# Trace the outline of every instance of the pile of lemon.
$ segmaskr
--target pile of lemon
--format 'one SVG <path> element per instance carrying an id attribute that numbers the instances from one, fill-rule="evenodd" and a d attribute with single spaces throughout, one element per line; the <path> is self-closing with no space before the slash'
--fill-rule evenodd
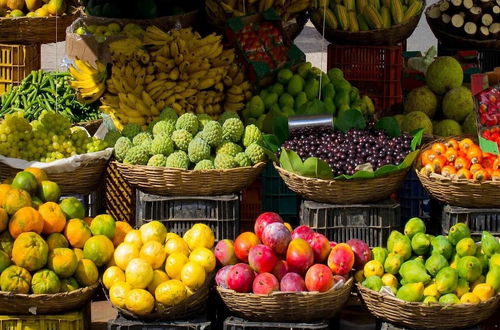
<path id="1" fill-rule="evenodd" d="M 168 233 L 166 228 L 160 221 L 152 221 L 143 225 L 137 230 L 132 230 L 127 233 L 122 243 L 115 249 L 113 259 L 104 273 L 102 279 L 104 285 L 109 291 L 109 297 L 112 304 L 117 307 L 124 308 L 137 315 L 145 315 L 154 311 L 157 303 L 166 306 L 174 306 L 180 304 L 204 285 L 210 273 L 214 271 L 216 262 L 212 249 L 214 245 L 214 234 L 210 228 L 204 224 L 196 224 L 181 237 L 174 233 Z"/>

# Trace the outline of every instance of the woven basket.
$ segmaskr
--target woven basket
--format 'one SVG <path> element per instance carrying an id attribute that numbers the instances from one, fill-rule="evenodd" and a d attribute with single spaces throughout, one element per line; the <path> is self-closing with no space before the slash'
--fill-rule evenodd
<path id="1" fill-rule="evenodd" d="M 82 127 L 86 129 L 90 136 L 92 136 L 96 133 L 98 129 L 101 125 L 103 123 L 103 119 L 101 118 L 102 119 L 98 119 L 90 121 L 77 123 L 72 126 L 78 126 Z"/>
<path id="2" fill-rule="evenodd" d="M 418 15 L 413 17 L 405 23 L 394 25 L 386 29 L 380 29 L 365 31 L 354 32 L 339 30 L 334 30 L 327 26 L 325 28 L 325 39 L 334 44 L 361 45 L 367 45 L 376 46 L 380 45 L 389 46 L 396 45 L 408 39 L 412 34 L 417 26 L 423 11 Z M 323 17 L 319 18 L 314 15 L 310 15 L 311 21 L 317 30 L 321 35 L 323 32 Z"/>
<path id="3" fill-rule="evenodd" d="M 232 169 L 195 171 L 162 167 L 143 166 L 131 165 L 115 162 L 115 164 L 126 181 L 134 187 L 144 192 L 160 195 L 183 196 L 218 195 L 223 195 L 240 191 L 244 189 L 258 177 L 265 165 L 264 161 L 251 167 L 241 167 Z"/>
<path id="4" fill-rule="evenodd" d="M 99 287 L 99 282 L 93 285 L 68 292 L 53 294 L 17 294 L 9 292 L 0 291 L 0 314 L 11 315 L 53 314 L 62 313 L 79 309 L 86 305 L 91 299 L 96 291 Z"/>
<path id="5" fill-rule="evenodd" d="M 409 170 L 410 169 L 403 169 L 381 177 L 366 179 L 332 180 L 326 180 L 306 177 L 295 174 L 284 169 L 274 164 L 281 177 L 289 188 L 306 199 L 320 202 L 336 204 L 360 204 L 369 202 L 373 202 L 385 199 L 400 188 Z"/>
<path id="6" fill-rule="evenodd" d="M 242 293 L 238 293 L 233 290 L 225 289 L 221 287 L 217 287 L 218 293 L 223 301 L 230 311 L 248 320 L 253 321 L 292 322 L 307 322 L 332 318 L 340 311 L 349 298 L 354 279 L 350 278 L 344 285 L 340 288 L 321 293 L 317 292 L 274 292 L 269 295 L 262 295 Z"/>
<path id="7" fill-rule="evenodd" d="M 380 293 L 362 286 L 358 282 L 356 285 L 362 301 L 369 311 L 376 317 L 385 321 L 413 329 L 441 329 L 464 328 L 475 325 L 489 318 L 497 310 L 500 300 L 500 294 L 499 294 L 485 302 L 473 305 L 471 304 L 462 304 L 443 306 L 438 304 L 424 305 L 422 303 L 406 302 L 389 295 Z"/>
<path id="8" fill-rule="evenodd" d="M 426 13 L 425 15 L 429 26 L 437 39 L 445 45 L 450 45 L 454 48 L 458 48 L 462 47 L 472 49 L 500 49 L 500 40 L 478 40 L 466 38 L 443 31 L 437 23 L 429 17 L 429 12 L 432 7 L 438 6 L 442 1 L 439 2 L 434 4 L 426 9 Z"/>

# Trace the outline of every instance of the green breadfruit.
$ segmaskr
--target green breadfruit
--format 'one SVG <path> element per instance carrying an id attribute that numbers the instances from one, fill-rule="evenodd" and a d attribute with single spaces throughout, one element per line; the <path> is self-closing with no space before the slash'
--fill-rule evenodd
<path id="1" fill-rule="evenodd" d="M 150 145 L 149 151 L 151 155 L 162 154 L 166 156 L 167 156 L 174 152 L 174 143 L 169 137 L 165 136 L 160 136 L 155 138 L 154 138 Z"/>
<path id="2" fill-rule="evenodd" d="M 412 132 L 421 128 L 423 128 L 425 134 L 432 135 L 433 133 L 433 126 L 431 121 L 428 116 L 424 113 L 419 111 L 414 111 L 406 114 L 401 127 L 401 130 L 407 132 Z"/>
<path id="3" fill-rule="evenodd" d="M 212 160 L 207 159 L 203 159 L 205 160 L 202 160 L 195 165 L 194 170 L 204 170 L 215 169 L 214 165 Z"/>
<path id="4" fill-rule="evenodd" d="M 134 165 L 146 165 L 149 159 L 149 152 L 142 146 L 135 146 L 131 148 L 130 148 L 127 153 L 124 160 L 123 159 L 123 163 Z"/>
<path id="5" fill-rule="evenodd" d="M 160 167 L 164 167 L 166 166 L 167 158 L 165 155 L 161 154 L 155 154 L 149 159 L 147 165 L 150 166 Z"/>
<path id="6" fill-rule="evenodd" d="M 422 86 L 411 91 L 406 98 L 404 105 L 404 112 L 409 113 L 415 111 L 420 111 L 425 113 L 429 118 L 433 118 L 435 114 L 438 107 L 438 98 L 431 90 L 428 86 Z"/>
<path id="7" fill-rule="evenodd" d="M 159 118 L 161 120 L 170 122 L 174 124 L 177 121 L 178 117 L 177 113 L 172 108 L 168 107 L 165 107 L 161 112 Z"/>
<path id="8" fill-rule="evenodd" d="M 450 136 L 454 136 L 461 135 L 462 133 L 462 128 L 459 123 L 453 120 L 449 119 L 445 119 L 437 123 L 433 126 L 433 134 L 439 136 L 445 137 Z"/>
<path id="9" fill-rule="evenodd" d="M 245 150 L 245 154 L 247 155 L 254 165 L 260 162 L 262 162 L 266 160 L 266 155 L 263 148 L 259 145 L 256 143 L 252 143 L 252 144 L 248 146 Z"/>
<path id="10" fill-rule="evenodd" d="M 474 102 L 472 94 L 470 90 L 465 87 L 460 86 L 452 89 L 448 92 L 447 92 L 443 99 L 442 106 L 444 116 L 449 119 L 452 119 L 458 122 L 462 122 L 474 109 Z"/>
<path id="11" fill-rule="evenodd" d="M 212 117 L 211 117 L 207 114 L 198 114 L 197 116 L 199 123 L 199 128 L 200 130 L 204 129 L 205 125 L 209 122 L 213 121 Z"/>
<path id="12" fill-rule="evenodd" d="M 223 130 L 221 125 L 216 121 L 211 121 L 207 123 L 206 123 L 201 134 L 201 138 L 205 140 L 210 146 L 215 147 L 219 146 L 222 142 Z"/>
<path id="13" fill-rule="evenodd" d="M 189 167 L 189 159 L 187 155 L 184 151 L 175 151 L 174 153 L 170 154 L 167 158 L 166 163 L 166 167 L 177 168 L 184 169 L 188 169 Z"/>
<path id="14" fill-rule="evenodd" d="M 114 151 L 116 159 L 119 161 L 123 162 L 127 153 L 133 146 L 133 144 L 129 138 L 125 137 L 120 137 L 116 142 L 114 147 Z"/>
<path id="15" fill-rule="evenodd" d="M 179 117 L 176 123 L 176 129 L 179 130 L 184 129 L 186 130 L 194 136 L 198 132 L 199 128 L 199 123 L 197 118 L 195 114 L 190 113 L 186 113 Z"/>
<path id="16" fill-rule="evenodd" d="M 196 163 L 202 160 L 210 158 L 210 154 L 211 150 L 210 146 L 207 142 L 200 138 L 195 138 L 189 143 L 188 150 L 188 155 L 189 159 L 192 163 Z"/>
<path id="17" fill-rule="evenodd" d="M 244 131 L 244 127 L 243 122 L 239 119 L 234 118 L 230 118 L 226 120 L 222 126 L 223 134 L 223 139 L 233 142 L 238 142 L 240 141 Z"/>
<path id="18" fill-rule="evenodd" d="M 145 141 L 150 140 L 151 142 L 152 138 L 152 137 L 151 133 L 147 132 L 141 132 L 134 137 L 132 141 L 135 147 L 136 146 L 140 145 Z"/>
<path id="19" fill-rule="evenodd" d="M 112 147 L 114 146 L 116 142 L 121 136 L 120 132 L 115 130 L 113 130 L 107 132 L 104 138 L 104 140 L 107 144 L 108 146 Z"/>
<path id="20" fill-rule="evenodd" d="M 471 112 L 466 118 L 464 122 L 462 127 L 463 131 L 463 133 L 468 134 L 475 134 L 477 133 L 476 118 L 476 114 L 473 112 Z"/>
<path id="21" fill-rule="evenodd" d="M 240 119 L 237 113 L 232 111 L 226 111 L 220 115 L 218 119 L 219 122 L 222 126 L 226 120 L 232 118 Z"/>
<path id="22" fill-rule="evenodd" d="M 262 139 L 262 133 L 259 128 L 255 125 L 249 125 L 245 127 L 245 129 L 243 137 L 243 145 L 246 147 L 253 143 L 258 142 Z"/>
<path id="23" fill-rule="evenodd" d="M 449 90 L 461 86 L 463 82 L 463 70 L 459 62 L 455 58 L 447 56 L 439 57 L 433 62 L 429 66 L 426 73 L 426 82 L 430 89 L 435 93 L 439 95 L 443 95 Z"/>
<path id="24" fill-rule="evenodd" d="M 175 125 L 171 122 L 167 121 L 158 121 L 153 127 L 152 132 L 154 137 L 156 137 L 162 135 L 169 137 L 171 136 L 175 129 Z"/>
<path id="25" fill-rule="evenodd" d="M 189 143 L 192 141 L 193 137 L 191 133 L 184 129 L 180 129 L 173 132 L 171 138 L 175 145 L 177 149 L 184 151 L 188 150 Z"/>
<path id="26" fill-rule="evenodd" d="M 122 136 L 124 136 L 130 139 L 131 140 L 138 134 L 141 132 L 141 128 L 139 125 L 135 124 L 128 124 L 124 126 L 121 132 Z"/>
<path id="27" fill-rule="evenodd" d="M 248 156 L 243 152 L 239 152 L 234 158 L 237 163 L 238 163 L 240 167 L 243 167 L 252 166 L 252 162 Z"/>
<path id="28" fill-rule="evenodd" d="M 232 156 L 225 154 L 217 154 L 214 160 L 214 165 L 216 169 L 229 169 L 238 167 L 238 164 Z"/>
<path id="29" fill-rule="evenodd" d="M 226 141 L 227 142 L 223 142 L 218 148 L 217 147 L 216 154 L 226 154 L 231 156 L 234 157 L 239 153 L 243 151 L 243 148 L 237 144 L 232 142 Z"/>

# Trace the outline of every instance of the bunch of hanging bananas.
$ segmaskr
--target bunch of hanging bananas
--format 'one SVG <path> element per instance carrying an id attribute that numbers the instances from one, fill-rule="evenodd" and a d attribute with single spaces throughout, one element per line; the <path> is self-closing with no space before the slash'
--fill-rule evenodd
<path id="1" fill-rule="evenodd" d="M 235 62 L 235 49 L 224 50 L 221 42 L 222 36 L 211 34 L 204 38 L 190 29 L 171 30 L 167 33 L 153 26 L 147 28 L 142 38 L 128 38 L 115 41 L 109 45 L 112 56 L 112 68 L 110 78 L 106 81 L 107 91 L 101 99 L 102 103 L 101 110 L 110 115 L 118 129 L 129 122 L 145 126 L 156 118 L 164 107 L 169 106 L 179 114 L 190 112 L 201 114 L 205 113 L 215 118 L 224 111 L 240 111 L 252 96 L 250 83 L 246 81 L 244 72 Z"/>
<path id="2" fill-rule="evenodd" d="M 96 60 L 96 68 L 87 63 L 77 58 L 74 61 L 74 65 L 70 65 L 69 71 L 74 80 L 69 81 L 70 86 L 77 91 L 77 95 L 78 99 L 81 103 L 88 104 L 94 103 L 96 101 L 102 96 L 106 89 L 105 83 L 107 76 L 106 66 L 100 62 Z"/>
<path id="3" fill-rule="evenodd" d="M 242 16 L 267 10 L 272 8 L 274 10 L 278 13 L 284 22 L 286 22 L 296 17 L 300 13 L 310 8 L 313 0 L 205 0 L 205 9 L 209 20 L 215 25 L 224 25 L 228 17 Z"/>

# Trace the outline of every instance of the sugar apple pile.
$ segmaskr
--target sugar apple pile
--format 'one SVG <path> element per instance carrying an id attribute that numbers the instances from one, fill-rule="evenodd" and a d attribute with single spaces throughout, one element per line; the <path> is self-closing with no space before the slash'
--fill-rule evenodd
<path id="1" fill-rule="evenodd" d="M 218 122 L 206 116 L 187 113 L 178 117 L 174 110 L 166 107 L 154 124 L 149 126 L 147 131 L 142 131 L 134 124 L 125 125 L 121 133 L 116 131 L 109 132 L 108 141 L 114 141 L 115 157 L 120 162 L 133 165 L 142 165 L 197 170 L 224 169 L 251 166 L 266 160 L 266 156 L 263 149 L 259 144 L 263 133 L 253 124 L 245 127 L 242 121 L 231 113 L 223 113 Z"/>

